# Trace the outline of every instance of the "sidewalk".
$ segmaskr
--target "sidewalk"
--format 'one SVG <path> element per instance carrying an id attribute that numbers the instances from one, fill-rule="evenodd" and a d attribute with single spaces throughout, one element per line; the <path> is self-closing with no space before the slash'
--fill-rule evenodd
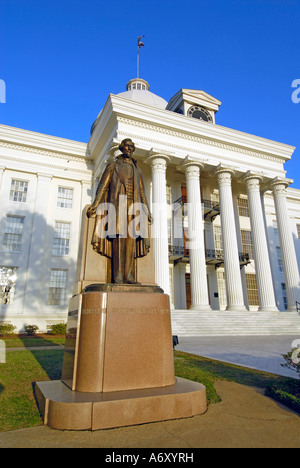
<path id="1" fill-rule="evenodd" d="M 222 401 L 218 404 L 210 405 L 206 414 L 192 418 L 100 431 L 88 432 L 57 431 L 43 425 L 33 428 L 0 433 L 0 448 L 115 448 L 247 448 L 300 448 L 300 416 L 262 394 L 262 390 L 226 381 L 217 381 L 214 386 Z M 280 366 L 283 360 L 281 355 L 291 350 L 292 342 L 300 337 L 296 336 L 198 337 L 179 337 L 179 345 L 175 348 L 182 351 L 290 377 L 297 378 L 297 374 Z"/>
<path id="2" fill-rule="evenodd" d="M 281 366 L 281 364 L 285 362 L 281 355 L 291 351 L 293 341 L 298 339 L 300 343 L 300 335 L 294 335 L 276 336 L 227 336 L 179 337 L 179 345 L 176 346 L 176 350 L 198 355 L 238 365 L 293 378 L 297 378 L 297 374 L 293 371 Z"/>
<path id="3" fill-rule="evenodd" d="M 222 401 L 218 404 L 210 405 L 206 414 L 192 418 L 175 420 L 114 429 L 91 432 L 87 431 L 77 432 L 53 430 L 46 426 L 42 426 L 9 432 L 0 433 L 0 448 L 113 448 L 117 454 L 117 448 L 161 448 L 163 452 L 167 453 L 167 448 L 185 449 L 192 448 L 300 448 L 300 420 L 299 416 L 276 403 L 271 399 L 262 395 L 260 390 L 231 382 L 223 381 L 216 381 L 215 387 Z"/>

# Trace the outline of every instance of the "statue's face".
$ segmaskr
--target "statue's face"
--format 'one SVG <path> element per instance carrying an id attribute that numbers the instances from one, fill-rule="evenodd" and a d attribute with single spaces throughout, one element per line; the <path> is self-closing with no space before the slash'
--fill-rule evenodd
<path id="1" fill-rule="evenodd" d="M 127 156 L 127 157 L 131 157 L 135 149 L 131 141 L 126 141 L 123 147 L 123 154 Z"/>

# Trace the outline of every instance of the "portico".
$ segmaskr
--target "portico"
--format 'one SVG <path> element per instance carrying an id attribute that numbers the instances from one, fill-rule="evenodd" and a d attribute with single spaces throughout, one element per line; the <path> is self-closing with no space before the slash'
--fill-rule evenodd
<path id="1" fill-rule="evenodd" d="M 169 295 L 175 316 L 178 312 L 183 324 L 190 315 L 198 324 L 206 316 L 213 321 L 215 312 L 225 319 L 240 316 L 248 321 L 252 312 L 257 317 L 267 317 L 270 322 L 280 314 L 296 316 L 296 301 L 300 301 L 300 191 L 290 187 L 292 180 L 286 178 L 285 164 L 293 155 L 294 147 L 219 125 L 216 117 L 222 102 L 202 90 L 182 89 L 167 101 L 149 91 L 149 85 L 143 80 L 135 79 L 128 82 L 127 91 L 110 95 L 92 126 L 90 140 L 85 144 L 0 126 L 2 154 L 0 160 L 1 218 L 1 238 L 5 245 L 2 251 L 3 262 L 1 266 L 4 276 L 16 272 L 17 279 L 12 288 L 16 293 L 12 304 L 2 303 L 2 317 L 20 327 L 27 321 L 37 323 L 42 330 L 66 314 L 66 303 L 73 286 L 72 263 L 76 264 L 82 209 L 91 202 L 100 178 L 107 164 L 117 155 L 120 142 L 125 138 L 132 138 L 136 147 L 135 156 L 144 176 L 145 190 L 153 218 L 151 248 L 155 264 L 155 282 Z M 42 263 L 36 272 L 32 244 L 37 248 L 43 240 L 37 237 L 36 227 L 43 222 L 42 213 L 48 213 L 39 235 L 48 240 Z M 39 297 L 28 281 L 37 271 L 45 292 Z M 22 182 L 25 191 L 14 198 L 9 195 Z M 22 250 L 22 255 L 15 255 L 12 235 L 17 237 L 16 249 Z M 27 225 L 26 238 L 22 233 L 21 227 L 23 222 Z M 31 314 L 32 303 L 36 309 L 33 321 Z M 45 155 L 44 159 L 35 157 L 35 153 Z M 53 297 L 58 288 L 61 295 Z M 19 228 L 18 235 L 10 230 Z"/>

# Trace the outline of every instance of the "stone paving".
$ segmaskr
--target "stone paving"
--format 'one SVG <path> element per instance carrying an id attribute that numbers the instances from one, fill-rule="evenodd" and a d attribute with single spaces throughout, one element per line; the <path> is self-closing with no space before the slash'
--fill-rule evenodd
<path id="1" fill-rule="evenodd" d="M 300 335 L 287 336 L 222 336 L 188 337 L 179 337 L 179 344 L 175 347 L 178 350 L 235 364 L 289 377 L 297 378 L 297 374 L 293 371 L 281 366 L 284 361 L 282 355 L 292 350 L 292 344 L 294 340 L 299 340 L 299 348 L 300 346 Z"/>

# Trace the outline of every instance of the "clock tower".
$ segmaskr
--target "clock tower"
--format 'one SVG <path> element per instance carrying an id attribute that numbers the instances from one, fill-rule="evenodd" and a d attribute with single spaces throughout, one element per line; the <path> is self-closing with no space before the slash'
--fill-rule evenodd
<path id="1" fill-rule="evenodd" d="M 171 98 L 166 109 L 186 116 L 198 119 L 204 122 L 215 123 L 215 115 L 219 108 L 222 102 L 205 92 L 201 90 L 181 89 Z"/>

